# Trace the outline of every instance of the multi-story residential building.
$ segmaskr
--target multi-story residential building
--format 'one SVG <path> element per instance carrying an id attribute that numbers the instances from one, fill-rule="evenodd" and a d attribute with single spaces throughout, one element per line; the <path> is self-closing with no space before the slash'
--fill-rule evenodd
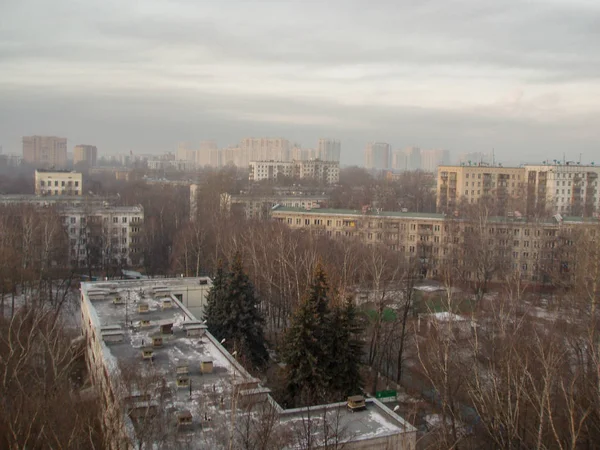
<path id="1" fill-rule="evenodd" d="M 527 214 L 551 212 L 555 214 L 589 217 L 600 212 L 600 199 L 598 183 L 600 174 L 600 167 L 593 165 L 581 165 L 573 163 L 557 164 L 528 165 L 524 167 L 526 173 L 525 177 L 527 185 Z"/>
<path id="2" fill-rule="evenodd" d="M 293 177 L 294 173 L 294 163 L 290 162 L 276 161 L 251 161 L 249 164 L 249 181 L 275 180 L 279 177 Z"/>
<path id="3" fill-rule="evenodd" d="M 27 163 L 40 167 L 53 168 L 60 168 L 65 166 L 67 162 L 67 139 L 65 138 L 50 136 L 39 136 L 27 136 L 22 138 L 23 146 L 23 160 Z"/>
<path id="4" fill-rule="evenodd" d="M 186 142 L 178 143 L 178 147 L 175 156 L 175 160 L 179 161 L 183 161 L 193 163 L 195 163 L 196 159 L 196 150 L 192 149 L 190 143 Z"/>
<path id="5" fill-rule="evenodd" d="M 339 163 L 334 161 L 309 160 L 307 161 L 295 161 L 291 162 L 271 161 L 251 161 L 249 167 L 249 181 L 275 180 L 279 177 L 294 177 L 300 179 L 313 179 L 321 183 L 328 184 L 335 184 L 339 182 Z"/>
<path id="6" fill-rule="evenodd" d="M 245 165 L 251 161 L 268 161 L 272 160 L 290 162 L 290 144 L 287 139 L 279 138 L 257 138 L 249 137 L 241 140 L 239 147 L 241 152 L 248 160 Z"/>
<path id="7" fill-rule="evenodd" d="M 83 195 L 83 189 L 82 176 L 81 172 L 70 171 L 66 170 L 55 170 L 35 169 L 35 195 L 65 195 L 74 196 Z"/>
<path id="8" fill-rule="evenodd" d="M 503 211 L 511 198 L 524 197 L 526 170 L 522 167 L 510 167 L 479 165 L 463 165 L 459 166 L 439 166 L 437 177 L 437 206 L 438 212 L 453 212 L 461 199 L 469 203 L 475 203 L 482 198 L 488 198 L 494 201 L 499 211 Z"/>
<path id="9" fill-rule="evenodd" d="M 298 449 L 305 436 L 321 448 L 334 429 L 336 438 L 347 450 L 414 450 L 416 446 L 416 429 L 376 399 L 367 398 L 364 411 L 348 412 L 346 402 L 286 410 L 277 404 L 270 395 L 270 389 L 263 386 L 207 330 L 206 324 L 199 319 L 211 281 L 207 277 L 191 278 L 140 280 L 116 280 L 81 284 L 81 315 L 82 337 L 90 379 L 102 406 L 101 423 L 109 450 L 132 450 L 142 448 L 230 449 L 244 447 L 242 440 L 258 441 L 266 438 L 261 421 L 267 414 L 273 425 L 272 433 L 277 439 L 277 448 Z M 319 416 L 323 426 L 307 429 L 305 424 Z"/>
<path id="10" fill-rule="evenodd" d="M 218 147 L 216 141 L 212 140 L 205 140 L 200 142 L 200 146 L 198 151 L 196 153 L 196 163 L 197 167 L 203 167 L 207 165 L 213 165 L 211 159 L 212 152 L 217 151 L 218 153 Z M 218 163 L 213 166 L 218 167 Z"/>
<path id="11" fill-rule="evenodd" d="M 515 217 L 485 217 L 466 219 L 459 219 L 441 214 L 382 212 L 329 209 L 324 208 L 309 210 L 277 206 L 271 213 L 273 219 L 294 229 L 303 229 L 335 238 L 354 238 L 373 245 L 383 245 L 404 255 L 408 259 L 420 263 L 424 275 L 438 278 L 443 263 L 447 262 L 458 268 L 464 267 L 464 279 L 476 279 L 476 272 L 472 259 L 482 252 L 480 246 L 489 246 L 490 253 L 499 259 L 493 263 L 483 261 L 488 264 L 500 265 L 500 259 L 507 269 L 517 273 L 525 280 L 539 282 L 552 271 L 568 271 L 570 266 L 576 263 L 576 255 L 572 246 L 574 237 L 577 231 L 595 233 L 600 232 L 599 220 L 570 217 L 560 217 L 537 221 L 530 221 Z"/>
<path id="12" fill-rule="evenodd" d="M 404 150 L 405 156 L 405 166 L 404 170 L 412 171 L 415 170 L 421 170 L 422 168 L 421 149 L 418 147 L 409 147 Z"/>
<path id="13" fill-rule="evenodd" d="M 142 262 L 142 244 L 140 236 L 144 220 L 144 211 L 142 206 L 115 206 L 86 204 L 75 207 L 62 208 L 60 212 L 67 230 L 69 239 L 71 264 L 75 267 L 98 268 L 105 268 L 109 266 L 139 266 Z"/>
<path id="14" fill-rule="evenodd" d="M 248 218 L 264 219 L 269 218 L 272 210 L 275 206 L 286 206 L 306 209 L 308 210 L 323 207 L 327 202 L 330 196 L 324 195 L 280 194 L 275 193 L 271 194 L 246 193 L 238 194 L 233 194 L 223 193 L 221 196 L 221 210 L 228 213 L 234 214 L 240 214 Z"/>
<path id="15" fill-rule="evenodd" d="M 365 168 L 370 169 L 388 169 L 390 165 L 390 156 L 391 148 L 390 144 L 386 143 L 378 142 L 368 143 L 365 150 Z"/>
<path id="16" fill-rule="evenodd" d="M 75 165 L 82 164 L 88 167 L 92 167 L 96 166 L 97 160 L 97 147 L 92 145 L 78 145 L 74 147 L 73 156 L 73 164 Z"/>
<path id="17" fill-rule="evenodd" d="M 0 167 L 17 167 L 21 165 L 23 161 L 23 160 L 22 156 L 18 155 L 8 154 L 0 154 Z"/>
<path id="18" fill-rule="evenodd" d="M 341 142 L 338 140 L 327 138 L 320 138 L 318 141 L 318 145 L 316 151 L 315 159 L 319 159 L 323 161 L 328 161 L 339 162 L 341 154 Z"/>
<path id="19" fill-rule="evenodd" d="M 93 196 L 73 195 L 44 196 L 40 195 L 22 194 L 10 194 L 8 195 L 0 195 L 0 204 L 5 205 L 30 205 L 36 207 L 47 207 L 56 206 L 58 209 L 67 207 L 90 206 L 98 207 L 107 206 L 114 203 L 117 199 L 116 197 Z"/>
<path id="20" fill-rule="evenodd" d="M 482 165 L 494 165 L 495 161 L 492 153 L 476 152 L 464 152 L 460 154 L 459 153 L 458 164 L 469 165 L 475 165 L 473 166 Z"/>
<path id="21" fill-rule="evenodd" d="M 432 172 L 437 172 L 437 167 L 441 165 L 450 165 L 450 155 L 448 150 L 421 150 L 421 169 L 425 171 Z"/>

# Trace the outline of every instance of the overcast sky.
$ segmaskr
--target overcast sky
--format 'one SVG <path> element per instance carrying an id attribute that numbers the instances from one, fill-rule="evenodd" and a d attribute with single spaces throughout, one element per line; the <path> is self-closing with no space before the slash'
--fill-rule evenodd
<path id="1" fill-rule="evenodd" d="M 20 153 L 22 135 L 45 134 L 68 137 L 70 152 L 76 143 L 96 144 L 101 154 L 125 152 L 156 153 L 175 150 L 177 142 L 215 139 L 221 147 L 232 145 L 247 136 L 281 136 L 313 148 L 319 137 L 333 137 L 342 140 L 342 163 L 362 163 L 365 143 L 373 140 L 390 142 L 393 147 L 447 148 L 453 153 L 495 150 L 497 159 L 514 162 L 561 158 L 600 160 L 600 0 L 497 1 L 471 0 L 318 1 L 148 0 L 0 0 L 0 143 L 6 153 Z"/>

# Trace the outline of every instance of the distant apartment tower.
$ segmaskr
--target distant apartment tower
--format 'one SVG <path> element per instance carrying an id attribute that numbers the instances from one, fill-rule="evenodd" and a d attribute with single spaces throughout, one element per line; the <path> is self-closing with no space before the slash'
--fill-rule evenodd
<path id="1" fill-rule="evenodd" d="M 218 151 L 218 147 L 216 141 L 212 140 L 205 140 L 200 142 L 200 146 L 198 151 L 196 153 L 196 164 L 199 168 L 207 165 L 211 165 L 211 155 L 213 151 Z"/>
<path id="2" fill-rule="evenodd" d="M 85 165 L 88 167 L 92 167 L 96 166 L 97 160 L 97 147 L 92 145 L 78 145 L 74 147 L 73 156 L 73 164 L 75 165 L 80 164 Z"/>
<path id="3" fill-rule="evenodd" d="M 316 153 L 315 158 L 319 159 L 323 161 L 335 161 L 339 162 L 341 154 L 341 144 L 339 140 L 332 139 L 328 138 L 319 138 L 318 145 Z"/>
<path id="4" fill-rule="evenodd" d="M 500 209 L 507 204 L 509 199 L 524 195 L 524 189 L 526 172 L 524 167 L 510 167 L 479 165 L 462 165 L 460 166 L 439 166 L 437 178 L 437 206 L 438 212 L 453 212 L 461 199 L 469 203 L 476 203 L 482 198 L 486 197 L 494 200 Z"/>
<path id="5" fill-rule="evenodd" d="M 463 164 L 468 165 L 470 164 L 474 166 L 482 164 L 494 164 L 493 158 L 490 153 L 478 152 L 464 152 L 459 155 L 458 164 Z"/>
<path id="6" fill-rule="evenodd" d="M 35 195 L 60 196 L 64 195 L 73 196 L 79 196 L 83 194 L 82 178 L 82 174 L 79 172 L 64 170 L 49 170 L 39 169 L 35 171 Z"/>
<path id="7" fill-rule="evenodd" d="M 175 159 L 179 161 L 184 161 L 188 162 L 195 163 L 196 157 L 196 151 L 192 149 L 190 143 L 186 142 L 178 143 L 178 147 L 176 152 Z"/>
<path id="8" fill-rule="evenodd" d="M 450 156 L 448 150 L 422 150 L 421 153 L 421 169 L 425 171 L 432 172 L 437 172 L 437 167 L 441 165 L 450 165 Z"/>
<path id="9" fill-rule="evenodd" d="M 581 165 L 569 162 L 562 164 L 525 165 L 527 185 L 527 214 L 548 213 L 585 217 L 591 217 L 600 211 L 599 181 L 600 175 L 600 167 L 593 165 Z"/>
<path id="10" fill-rule="evenodd" d="M 412 171 L 417 170 L 421 170 L 422 166 L 421 151 L 419 147 L 409 147 L 404 150 L 406 159 L 405 161 L 406 167 L 405 165 L 405 170 Z"/>
<path id="11" fill-rule="evenodd" d="M 290 161 L 290 144 L 287 139 L 279 138 L 256 138 L 250 137 L 242 139 L 239 146 L 242 153 L 250 161 Z"/>
<path id="12" fill-rule="evenodd" d="M 67 160 L 67 139 L 65 138 L 50 136 L 25 136 L 22 141 L 23 143 L 23 158 L 25 162 L 36 166 L 49 168 L 54 167 L 65 167 Z"/>
<path id="13" fill-rule="evenodd" d="M 367 144 L 365 151 L 365 168 L 370 169 L 388 169 L 390 166 L 390 156 L 391 148 L 390 144 L 381 142 L 375 142 Z"/>

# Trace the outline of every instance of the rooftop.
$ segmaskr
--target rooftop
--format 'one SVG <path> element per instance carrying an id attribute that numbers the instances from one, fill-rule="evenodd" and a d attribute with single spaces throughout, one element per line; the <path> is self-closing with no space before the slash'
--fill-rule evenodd
<path id="1" fill-rule="evenodd" d="M 279 206 L 273 210 L 273 212 L 315 214 L 330 215 L 351 216 L 378 217 L 394 217 L 415 218 L 436 219 L 441 220 L 445 218 L 444 214 L 434 213 L 402 212 L 378 211 L 373 211 L 373 210 L 363 213 L 360 210 L 344 209 L 320 208 L 316 209 L 310 209 Z"/>
<path id="2" fill-rule="evenodd" d="M 73 170 L 67 169 L 36 169 L 36 172 L 41 173 L 67 173 L 80 174 L 82 173 Z"/>
<path id="3" fill-rule="evenodd" d="M 331 426 L 337 427 L 338 437 L 341 442 L 368 440 L 376 437 L 381 438 L 415 431 L 415 428 L 376 399 L 372 398 L 365 399 L 366 409 L 354 412 L 348 410 L 346 402 L 303 408 L 292 409 L 283 411 L 280 417 L 280 424 L 287 427 L 296 435 L 301 435 L 306 432 L 308 418 L 312 423 L 310 429 L 312 435 L 319 442 L 323 441 L 324 421 Z M 290 449 L 301 448 L 297 445 L 292 445 L 285 448 Z"/>
<path id="4" fill-rule="evenodd" d="M 200 424 L 203 418 L 209 421 L 222 415 L 234 386 L 257 383 L 211 334 L 205 333 L 206 325 L 196 319 L 188 309 L 173 295 L 169 294 L 169 287 L 180 280 L 130 280 L 114 282 L 81 283 L 82 301 L 87 304 L 94 328 L 102 334 L 102 358 L 112 378 L 126 378 L 132 374 L 147 375 L 151 372 L 156 384 L 148 392 L 134 391 L 127 392 L 126 396 L 137 399 L 134 407 L 147 407 L 149 403 L 156 401 L 157 407 L 175 417 L 186 410 L 192 413 L 192 425 L 186 427 L 185 437 L 198 435 L 198 446 L 189 448 L 205 448 L 210 437 Z M 161 398 L 164 403 L 158 405 L 158 400 L 147 398 L 159 389 L 166 390 L 170 395 Z M 208 396 L 217 401 L 209 401 Z"/>

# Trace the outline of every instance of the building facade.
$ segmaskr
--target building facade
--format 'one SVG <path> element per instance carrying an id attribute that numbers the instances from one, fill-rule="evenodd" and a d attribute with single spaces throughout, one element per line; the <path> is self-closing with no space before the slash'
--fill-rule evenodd
<path id="1" fill-rule="evenodd" d="M 483 198 L 488 198 L 494 201 L 500 210 L 508 206 L 510 198 L 524 197 L 526 170 L 522 167 L 510 167 L 479 165 L 463 165 L 459 166 L 439 166 L 437 174 L 437 212 L 453 212 L 461 200 L 471 203 L 476 203 Z"/>
<path id="2" fill-rule="evenodd" d="M 381 170 L 390 168 L 390 156 L 391 148 L 390 144 L 381 142 L 375 142 L 367 144 L 365 151 L 365 169 L 379 169 Z"/>
<path id="3" fill-rule="evenodd" d="M 67 230 L 70 248 L 70 259 L 72 267 L 98 268 L 139 266 L 143 261 L 143 251 L 141 233 L 144 221 L 144 211 L 142 206 L 114 206 L 89 204 L 75 207 L 62 208 L 60 212 Z"/>
<path id="4" fill-rule="evenodd" d="M 590 217 L 597 215 L 600 210 L 600 198 L 598 184 L 600 173 L 600 167 L 593 165 L 581 165 L 573 163 L 559 164 L 525 165 L 527 188 L 527 214 L 544 213 Z"/>
<path id="5" fill-rule="evenodd" d="M 275 206 L 283 206 L 306 209 L 309 210 L 325 206 L 329 198 L 327 195 L 311 195 L 275 194 L 265 195 L 249 193 L 247 194 L 234 194 L 222 193 L 220 199 L 221 211 L 234 215 L 239 214 L 247 218 L 260 219 L 265 219 L 270 218 L 271 212 Z M 197 195 L 194 192 L 193 199 Z"/>
<path id="6" fill-rule="evenodd" d="M 23 160 L 27 163 L 44 168 L 58 168 L 65 167 L 67 162 L 67 139 L 65 138 L 50 136 L 39 136 L 27 136 L 22 138 L 23 146 Z"/>
<path id="7" fill-rule="evenodd" d="M 386 212 L 361 212 L 350 210 L 324 209 L 304 210 L 298 208 L 278 207 L 271 212 L 272 219 L 293 229 L 300 229 L 334 238 L 357 239 L 369 245 L 383 245 L 420 264 L 424 275 L 433 278 L 440 276 L 442 266 L 450 264 L 454 269 L 463 267 L 464 279 L 476 279 L 476 270 L 471 259 L 480 249 L 471 247 L 477 235 L 477 242 L 489 246 L 492 252 L 504 266 L 504 270 L 517 274 L 525 281 L 540 282 L 551 272 L 567 271 L 578 260 L 573 246 L 576 233 L 600 233 L 600 222 L 595 219 L 564 217 L 538 221 L 529 221 L 517 218 L 483 217 L 470 220 L 457 219 L 441 214 Z"/>
<path id="8" fill-rule="evenodd" d="M 450 165 L 450 155 L 448 150 L 421 150 L 421 169 L 425 171 L 432 172 L 437 172 L 438 166 L 443 165 Z"/>
<path id="9" fill-rule="evenodd" d="M 341 155 L 341 143 L 339 140 L 327 138 L 319 138 L 315 158 L 324 161 L 328 161 L 339 162 Z"/>
<path id="10" fill-rule="evenodd" d="M 66 195 L 71 196 L 78 196 L 83 195 L 82 173 L 78 172 L 65 170 L 53 170 L 35 169 L 35 195 L 52 196 Z"/>
<path id="11" fill-rule="evenodd" d="M 97 147 L 92 145 L 78 145 L 74 147 L 73 154 L 73 165 L 83 164 L 88 167 L 92 167 L 96 166 L 97 160 Z"/>
<path id="12" fill-rule="evenodd" d="M 278 178 L 285 177 L 303 179 L 313 179 L 319 183 L 328 184 L 335 184 L 339 182 L 339 163 L 334 161 L 309 160 L 305 161 L 300 160 L 291 162 L 273 161 L 251 161 L 249 165 L 249 181 L 275 180 Z"/>

